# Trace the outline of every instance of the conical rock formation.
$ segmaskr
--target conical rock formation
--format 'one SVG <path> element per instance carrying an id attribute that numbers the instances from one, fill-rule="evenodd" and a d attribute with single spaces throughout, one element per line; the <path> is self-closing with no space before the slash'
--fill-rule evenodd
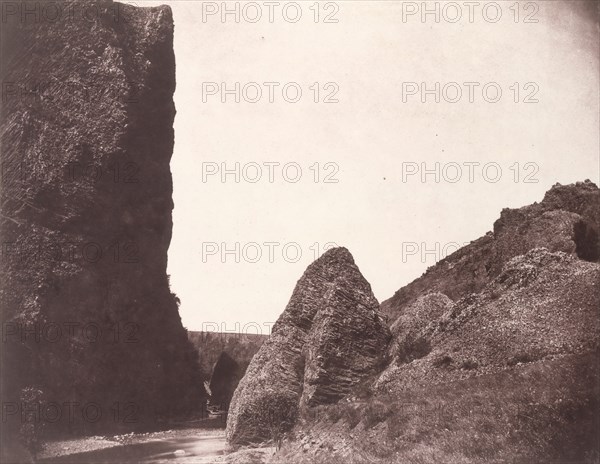
<path id="1" fill-rule="evenodd" d="M 348 250 L 344 248 L 336 248 L 329 251 L 309 266 L 297 284 L 287 307 L 274 326 L 272 335 L 256 354 L 232 399 L 227 426 L 227 439 L 233 443 L 249 443 L 274 438 L 283 430 L 292 426 L 300 411 L 308 407 L 335 402 L 347 394 L 356 384 L 379 368 L 391 334 L 379 313 L 379 305 L 371 290 L 370 285 L 361 274 Z"/>

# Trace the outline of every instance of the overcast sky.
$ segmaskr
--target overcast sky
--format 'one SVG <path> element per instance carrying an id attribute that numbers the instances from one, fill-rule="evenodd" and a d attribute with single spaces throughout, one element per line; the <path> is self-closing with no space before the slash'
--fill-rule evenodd
<path id="1" fill-rule="evenodd" d="M 175 149 L 171 165 L 174 181 L 174 227 L 168 266 L 173 291 L 180 297 L 182 322 L 189 330 L 242 329 L 252 321 L 266 328 L 279 317 L 304 269 L 332 242 L 348 248 L 381 302 L 457 247 L 490 231 L 502 208 L 538 202 L 553 184 L 589 179 L 599 183 L 598 30 L 585 4 L 558 1 L 516 2 L 480 2 L 471 12 L 465 3 L 439 4 L 439 23 L 432 13 L 422 18 L 421 2 L 359 1 L 320 2 L 299 2 L 300 9 L 286 1 L 274 7 L 271 23 L 268 3 L 240 4 L 240 23 L 233 13 L 221 18 L 221 2 L 170 1 L 152 2 L 136 1 L 138 5 L 170 4 L 174 13 L 177 71 Z M 422 167 L 434 171 L 438 162 L 439 183 L 432 172 L 421 179 Z M 235 82 L 240 83 L 239 103 L 235 103 Z M 222 167 L 232 170 L 222 181 Z M 223 82 L 233 94 L 221 93 Z M 235 180 L 236 161 L 239 165 L 239 183 Z M 257 332 L 256 326 L 246 326 L 247 332 Z M 234 11 L 237 2 L 226 3 Z M 262 18 L 254 22 L 260 7 Z M 301 9 L 302 18 L 292 22 Z"/>

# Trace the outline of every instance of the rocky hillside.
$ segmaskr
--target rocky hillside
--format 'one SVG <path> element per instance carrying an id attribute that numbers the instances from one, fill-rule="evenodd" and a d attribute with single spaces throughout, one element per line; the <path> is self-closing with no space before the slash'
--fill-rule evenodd
<path id="1" fill-rule="evenodd" d="M 431 385 L 442 381 L 446 382 L 489 373 L 508 367 L 571 354 L 582 354 L 597 351 L 600 341 L 600 266 L 561 252 L 552 253 L 545 248 L 536 248 L 523 255 L 511 259 L 505 266 L 502 273 L 479 293 L 467 296 L 453 303 L 442 294 L 429 294 L 419 299 L 405 311 L 413 315 L 416 320 L 406 322 L 406 315 L 401 316 L 395 324 L 394 341 L 390 346 L 391 362 L 375 384 L 376 389 L 387 392 L 408 387 L 415 382 L 420 385 Z M 415 307 L 423 308 L 423 312 L 415 311 Z"/>
<path id="2" fill-rule="evenodd" d="M 493 231 L 465 246 L 428 269 L 424 275 L 397 291 L 394 296 L 381 304 L 381 310 L 392 324 L 419 296 L 433 292 L 440 292 L 455 301 L 470 293 L 478 293 L 497 276 L 510 259 L 537 247 L 546 247 L 550 252 L 560 251 L 574 255 L 583 260 L 597 262 L 600 258 L 599 232 L 600 216 L 600 196 L 598 188 L 590 180 L 576 184 L 564 186 L 557 184 L 546 194 L 542 202 L 516 209 L 504 209 L 494 225 Z"/>
<path id="3" fill-rule="evenodd" d="M 91 421 L 77 408 L 71 421 L 66 414 L 50 428 L 91 433 L 104 426 L 127 427 L 153 424 L 157 419 L 192 410 L 201 404 L 201 385 L 196 352 L 187 339 L 166 274 L 167 256 L 172 227 L 172 182 L 169 164 L 173 147 L 175 68 L 172 14 L 168 7 L 138 8 L 102 0 L 87 2 L 63 2 L 62 14 L 48 16 L 40 13 L 40 2 L 16 2 L 16 7 L 38 12 L 38 16 L 15 14 L 2 19 L 2 121 L 0 132 L 2 155 L 1 227 L 2 253 L 0 300 L 5 337 L 2 348 L 2 401 L 18 403 L 24 397 L 35 404 L 48 403 L 84 405 L 95 403 L 101 418 Z"/>
<path id="4" fill-rule="evenodd" d="M 389 331 L 379 313 L 378 304 L 368 283 L 361 274 L 350 253 L 344 248 L 331 249 L 309 266 L 297 284 L 286 308 L 274 326 L 272 334 L 254 357 L 232 400 L 227 423 L 227 438 L 232 443 L 239 444 L 277 438 L 295 423 L 300 413 L 310 407 L 337 402 L 361 381 L 379 369 L 389 338 Z"/>
<path id="5" fill-rule="evenodd" d="M 600 191 L 591 181 L 567 186 L 553 186 L 542 202 L 516 210 L 504 210 L 492 233 L 472 243 L 430 269 L 425 275 L 397 292 L 386 304 L 389 314 L 396 314 L 391 326 L 392 339 L 387 348 L 387 364 L 370 383 L 357 388 L 336 404 L 314 408 L 295 429 L 274 462 L 304 463 L 315 462 L 418 462 L 423 463 L 596 462 L 600 453 L 598 441 L 600 426 L 598 417 L 600 386 L 598 362 L 600 339 L 600 264 L 598 260 L 598 210 Z"/>

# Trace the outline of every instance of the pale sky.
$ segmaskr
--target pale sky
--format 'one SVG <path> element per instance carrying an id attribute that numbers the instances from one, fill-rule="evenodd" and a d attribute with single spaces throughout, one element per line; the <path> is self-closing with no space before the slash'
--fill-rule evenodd
<path id="1" fill-rule="evenodd" d="M 180 297 L 182 322 L 190 330 L 241 330 L 252 321 L 266 329 L 282 313 L 301 274 L 330 241 L 349 249 L 380 302 L 417 277 L 457 244 L 471 241 L 491 230 L 503 207 L 517 207 L 539 201 L 553 184 L 589 179 L 599 183 L 598 30 L 584 5 L 559 1 L 520 2 L 516 23 L 514 1 L 498 2 L 502 16 L 493 24 L 498 8 L 483 0 L 474 10 L 472 23 L 465 2 L 441 3 L 439 24 L 432 13 L 421 20 L 421 2 L 353 1 L 319 2 L 319 23 L 314 22 L 315 2 L 298 2 L 303 15 L 297 23 L 287 22 L 282 13 L 286 1 L 275 7 L 271 24 L 268 3 L 226 2 L 230 9 L 240 4 L 240 23 L 230 14 L 223 23 L 220 12 L 222 2 L 179 1 L 127 2 L 142 5 L 170 4 L 174 15 L 177 71 L 175 149 L 171 165 L 174 182 L 174 227 L 168 266 L 173 291 Z M 229 89 L 255 82 L 263 93 L 255 104 L 256 85 L 251 84 L 236 104 L 231 94 L 223 104 L 219 90 L 224 81 Z M 461 167 L 462 177 L 454 183 L 428 175 L 422 183 L 419 173 L 402 178 L 412 169 L 435 169 L 435 162 L 446 179 L 453 180 Z M 240 162 L 240 183 L 230 173 L 222 183 L 220 172 L 203 178 L 208 169 L 234 168 Z M 440 103 L 432 93 L 421 103 L 422 83 L 435 92 L 436 81 L 440 87 Z M 294 99 L 296 86 L 303 92 L 297 104 L 285 101 L 281 90 L 286 85 L 288 99 Z M 287 19 L 293 19 L 298 8 L 286 5 Z M 255 18 L 258 4 L 263 16 L 255 24 L 247 20 Z M 246 181 L 254 179 L 259 165 L 263 177 L 255 183 Z M 338 103 L 322 103 L 332 92 Z M 273 163 L 274 182 L 269 182 L 269 163 Z M 498 166 L 503 170 L 496 183 L 492 183 Z M 473 182 L 469 182 L 469 164 L 473 163 Z M 299 166 L 302 171 L 298 182 L 292 183 Z M 455 104 L 456 86 L 463 95 Z M 269 88 L 274 89 L 274 102 L 269 102 Z M 319 103 L 313 102 L 317 81 Z M 223 245 L 233 253 L 221 256 Z M 323 23 L 326 16 L 339 22 Z M 494 104 L 497 88 L 503 92 Z M 298 248 L 302 256 L 294 263 Z"/>

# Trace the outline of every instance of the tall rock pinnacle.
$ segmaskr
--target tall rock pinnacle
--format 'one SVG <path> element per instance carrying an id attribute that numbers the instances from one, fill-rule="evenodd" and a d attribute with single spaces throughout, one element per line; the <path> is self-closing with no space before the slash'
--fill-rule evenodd
<path id="1" fill-rule="evenodd" d="M 351 388 L 371 373 L 379 366 L 390 335 L 386 325 L 379 313 L 379 305 L 368 283 L 359 271 L 350 252 L 344 248 L 331 249 L 309 266 L 297 284 L 287 307 L 274 326 L 272 335 L 254 357 L 232 400 L 227 427 L 227 437 L 230 442 L 241 443 L 260 441 L 271 437 L 273 422 L 284 423 L 291 427 L 299 412 L 309 407 L 335 402 L 350 392 Z M 274 411 L 280 417 L 273 417 Z"/>

